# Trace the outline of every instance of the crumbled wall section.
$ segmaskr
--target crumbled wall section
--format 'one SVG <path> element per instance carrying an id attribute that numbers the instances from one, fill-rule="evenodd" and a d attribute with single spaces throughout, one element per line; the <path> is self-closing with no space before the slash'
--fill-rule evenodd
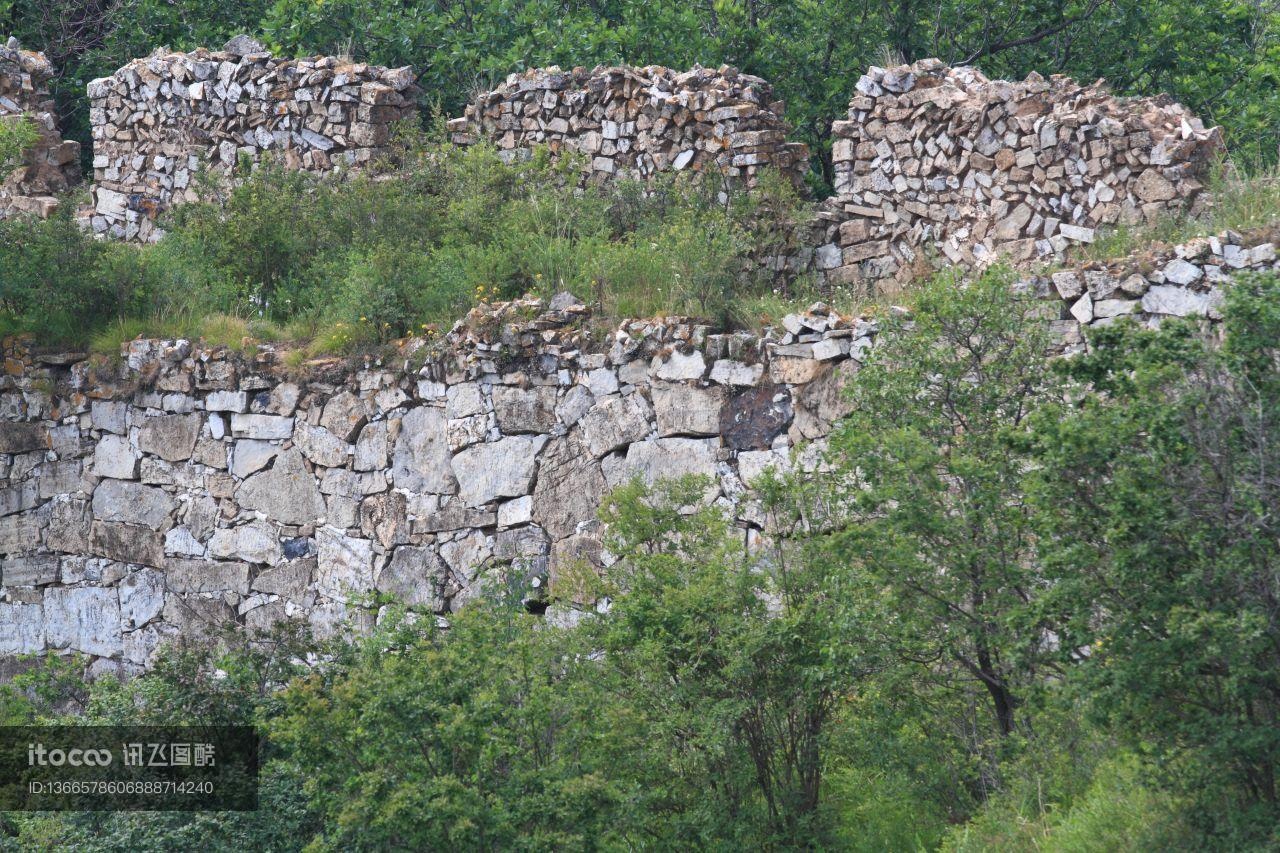
<path id="1" fill-rule="evenodd" d="M 480 95 L 467 107 L 465 116 L 450 123 L 454 141 L 466 145 L 485 138 L 513 156 L 544 144 L 554 152 L 571 151 L 582 154 L 591 179 L 622 177 L 644 180 L 664 171 L 717 172 L 752 185 L 762 169 L 773 166 L 799 185 L 808 166 L 808 147 L 785 140 L 789 129 L 781 117 L 785 107 L 765 81 L 724 65 L 717 70 L 698 67 L 683 73 L 659 66 L 561 70 L 555 67 L 511 75 L 498 89 Z"/>
<path id="2" fill-rule="evenodd" d="M 408 68 L 391 69 L 324 57 L 294 60 L 276 59 L 254 42 L 239 36 L 219 52 L 160 53 L 130 62 L 110 77 L 93 80 L 88 86 L 94 144 L 93 231 L 120 238 L 150 241 L 161 236 L 153 221 L 160 212 L 174 204 L 196 200 L 196 172 L 205 167 L 218 177 L 232 174 L 244 158 L 254 165 L 271 156 L 288 167 L 316 172 L 369 163 L 387 144 L 393 123 L 416 113 L 414 73 Z"/>
<path id="3" fill-rule="evenodd" d="M 1204 188 L 1207 170 L 1223 148 L 1219 128 L 1208 129 L 1182 106 L 1166 98 L 1116 98 L 1100 82 L 1085 87 L 1057 74 L 1048 80 L 1034 73 L 1021 82 L 990 80 L 972 67 L 951 68 L 934 59 L 892 69 L 873 68 L 858 82 L 846 120 L 833 123 L 836 197 L 828 202 L 828 240 L 817 252 L 816 265 L 830 281 L 849 283 L 894 279 L 904 281 L 930 265 L 946 263 L 979 268 L 1000 255 L 1017 262 L 1061 255 L 1069 245 L 1092 242 L 1098 227 L 1151 220 L 1194 203 Z"/>
<path id="4" fill-rule="evenodd" d="M 1047 276 L 1031 276 L 1020 283 L 1043 297 L 1062 301 L 1062 317 L 1052 327 L 1065 354 L 1083 350 L 1085 328 L 1109 325 L 1126 317 L 1156 328 L 1168 318 L 1202 318 L 1211 323 L 1221 320 L 1224 295 L 1222 285 L 1237 273 L 1280 271 L 1274 238 L 1266 233 L 1248 236 L 1229 231 L 1211 237 L 1197 238 L 1151 255 L 1063 270 Z"/>
<path id="5" fill-rule="evenodd" d="M 836 315 L 821 305 L 787 318 L 785 332 L 721 334 L 683 319 L 627 322 L 603 340 L 592 337 L 583 307 L 562 296 L 551 304 L 519 301 L 475 311 L 434 349 L 416 340 L 389 366 L 313 365 L 305 380 L 283 375 L 275 351 L 250 359 L 180 341 L 129 341 L 118 364 L 68 355 L 38 355 L 9 340 L 0 388 L 0 659 L 22 653 L 77 651 L 94 656 L 97 671 L 138 671 L 162 642 L 175 637 L 199 639 L 226 622 L 250 631 L 297 619 L 324 636 L 349 618 L 358 631 L 378 616 L 355 601 L 369 592 L 391 593 L 421 612 L 448 615 L 485 590 L 511 590 L 554 619 L 573 620 L 592 605 L 567 578 L 606 564 L 597 510 L 606 491 L 630 479 L 699 474 L 710 478 L 705 499 L 725 506 L 751 538 L 767 523 L 745 486 L 770 465 L 785 465 L 797 443 L 821 439 L 845 409 L 840 391 L 873 341 L 875 322 Z"/>
<path id="6" fill-rule="evenodd" d="M 58 205 L 55 195 L 68 191 L 80 178 L 80 146 L 78 142 L 63 140 L 58 129 L 56 107 L 49 91 L 48 84 L 54 73 L 53 67 L 42 53 L 23 50 L 11 38 L 6 46 L 0 44 L 0 123 L 32 121 L 39 132 L 39 139 L 16 166 L 0 174 L 0 218 L 19 213 L 49 216 Z"/>

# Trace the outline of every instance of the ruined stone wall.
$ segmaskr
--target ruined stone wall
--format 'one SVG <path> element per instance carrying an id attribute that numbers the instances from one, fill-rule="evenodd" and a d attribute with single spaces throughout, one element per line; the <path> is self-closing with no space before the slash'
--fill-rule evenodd
<path id="1" fill-rule="evenodd" d="M 272 156 L 287 167 L 317 172 L 370 162 L 387 143 L 394 123 L 416 113 L 414 76 L 409 68 L 390 69 L 328 57 L 293 60 L 276 59 L 250 38 L 238 37 L 217 53 L 202 49 L 186 54 L 162 52 L 129 63 L 110 77 L 94 80 L 88 85 L 94 146 L 93 229 L 96 233 L 147 241 L 159 238 L 155 216 L 172 205 L 197 199 L 195 176 L 203 167 L 219 178 L 233 172 L 242 159 L 254 164 Z"/>
<path id="2" fill-rule="evenodd" d="M 561 70 L 555 67 L 511 75 L 498 89 L 478 95 L 463 117 L 449 123 L 455 142 L 466 145 L 485 138 L 513 156 L 544 144 L 554 153 L 578 152 L 592 180 L 622 177 L 643 180 L 665 171 L 715 172 L 752 185 L 763 168 L 775 167 L 799 186 L 808 167 L 808 146 L 785 140 L 789 129 L 781 116 L 785 108 L 765 81 L 727 66 L 716 69 L 697 68 L 683 73 L 659 66 Z"/>
<path id="3" fill-rule="evenodd" d="M 629 479 L 705 474 L 712 482 L 706 497 L 729 508 L 749 537 L 764 523 L 744 485 L 802 441 L 821 438 L 844 409 L 838 392 L 873 341 L 875 322 L 836 316 L 820 305 L 764 335 L 720 334 L 682 319 L 626 323 L 602 340 L 593 337 L 582 306 L 561 296 L 548 311 L 534 301 L 475 311 L 442 343 L 408 345 L 396 362 L 353 369 L 342 363 L 310 366 L 305 378 L 289 377 L 271 349 L 250 359 L 180 341 L 130 341 L 119 364 L 73 355 L 34 355 L 10 340 L 0 384 L 0 658 L 28 652 L 80 651 L 95 657 L 96 671 L 137 671 L 167 638 L 209 636 L 221 624 L 261 630 L 281 620 L 301 620 L 323 636 L 349 618 L 359 630 L 377 616 L 357 599 L 371 592 L 393 594 L 426 613 L 448 614 L 485 589 L 509 587 L 553 618 L 570 619 L 593 602 L 547 596 L 565 571 L 605 565 L 597 509 L 605 492 Z"/>
<path id="4" fill-rule="evenodd" d="M 411 341 L 388 364 L 315 363 L 293 376 L 270 346 L 250 358 L 181 341 L 130 341 L 117 362 L 74 354 L 34 354 L 23 341 L 7 340 L 0 386 L 0 664 L 21 653 L 78 651 L 91 655 L 95 672 L 138 671 L 165 640 L 208 638 L 222 625 L 253 632 L 287 619 L 307 623 L 317 634 L 369 628 L 380 612 L 365 596 L 385 592 L 421 611 L 446 617 L 486 590 L 518 595 L 556 621 L 574 620 L 597 604 L 559 583 L 566 574 L 608 568 L 597 510 L 606 492 L 629 479 L 701 474 L 711 479 L 705 499 L 723 505 L 751 542 L 766 523 L 746 487 L 769 466 L 817 464 L 832 424 L 847 411 L 841 391 L 875 343 L 875 321 L 839 316 L 820 304 L 761 334 L 719 334 L 690 320 L 630 321 L 600 339 L 577 301 L 560 296 L 549 306 L 523 301 L 476 309 L 441 342 Z M 1172 317 L 1220 318 L 1223 280 L 1242 271 L 1280 269 L 1273 235 L 1223 233 L 1137 257 L 1028 277 L 1014 285 L 1050 300 L 1053 329 L 1067 354 L 1083 347 L 1083 328 L 1130 319 L 1155 326 Z"/>
<path id="5" fill-rule="evenodd" d="M 1065 269 L 1046 276 L 1030 276 L 1019 283 L 1041 296 L 1062 303 L 1061 319 L 1054 322 L 1054 330 L 1066 354 L 1084 349 L 1084 328 L 1110 325 L 1125 317 L 1155 328 L 1168 318 L 1203 318 L 1209 322 L 1220 321 L 1224 295 L 1221 285 L 1237 273 L 1280 271 L 1274 236 L 1268 230 L 1248 235 L 1227 231 L 1211 237 L 1198 238 L 1142 255 Z"/>
<path id="6" fill-rule="evenodd" d="M 846 119 L 832 123 L 835 196 L 822 204 L 798 241 L 800 251 L 768 262 L 832 285 L 903 283 L 947 263 L 973 270 L 1004 256 L 1016 263 L 1061 256 L 1069 246 L 1092 241 L 1099 227 L 1150 220 L 1192 206 L 1201 196 L 1209 167 L 1222 150 L 1221 134 L 1166 98 L 1116 98 L 1099 82 L 1085 87 L 1061 76 L 992 82 L 973 67 L 950 68 L 935 59 L 893 69 L 872 68 L 859 82 Z M 391 123 L 414 113 L 412 70 L 379 68 L 327 58 L 278 61 L 243 36 L 216 53 L 154 54 L 90 84 L 94 141 L 94 231 L 128 239 L 156 239 L 155 216 L 169 205 L 196 198 L 195 172 L 206 165 L 219 175 L 231 172 L 240 160 L 277 156 L 289 167 L 318 171 L 369 162 L 386 143 Z M 752 186 L 765 168 L 776 168 L 800 187 L 810 157 L 805 145 L 788 141 L 782 106 L 766 82 L 728 67 L 677 72 L 658 66 L 561 70 L 555 67 L 513 74 L 497 89 L 480 94 L 449 127 L 457 144 L 489 140 L 509 157 L 525 156 L 537 146 L 581 156 L 587 180 L 648 179 L 665 172 L 715 173 Z"/>
<path id="7" fill-rule="evenodd" d="M 55 195 L 65 192 L 78 181 L 80 176 L 80 143 L 62 140 L 58 127 L 56 107 L 49 90 L 49 82 L 55 70 L 42 53 L 22 50 L 13 38 L 0 47 L 0 124 L 28 121 L 33 123 L 39 135 L 38 141 L 25 153 L 20 162 L 11 167 L 0 165 L 0 218 L 19 213 L 49 216 L 58 204 Z"/>
<path id="8" fill-rule="evenodd" d="M 1057 74 L 1048 80 L 1034 73 L 1021 82 L 990 80 L 972 67 L 951 68 L 934 59 L 892 69 L 873 68 L 858 82 L 846 120 L 833 123 L 836 196 L 824 205 L 825 237 L 811 262 L 830 283 L 904 281 L 942 263 L 978 268 L 1001 256 L 1016 262 L 1060 258 L 1069 245 L 1092 242 L 1099 227 L 1149 221 L 1192 205 L 1202 192 L 1209 167 L 1222 150 L 1222 136 L 1168 98 L 1116 98 L 1100 82 L 1085 87 Z"/>

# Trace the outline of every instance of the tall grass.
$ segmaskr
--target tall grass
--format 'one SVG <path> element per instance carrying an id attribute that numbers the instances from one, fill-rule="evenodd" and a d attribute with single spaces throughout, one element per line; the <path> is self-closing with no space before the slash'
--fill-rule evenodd
<path id="1" fill-rule="evenodd" d="M 167 315 L 156 314 L 146 317 L 124 317 L 115 319 L 98 329 L 89 339 L 89 351 L 96 354 L 113 355 L 118 354 L 122 343 L 139 338 L 184 339 L 202 342 L 210 346 L 226 346 L 236 351 L 245 352 L 253 349 L 258 343 L 286 340 L 288 335 L 281 327 L 263 318 L 249 318 L 219 313 L 204 315 L 191 311 Z"/>

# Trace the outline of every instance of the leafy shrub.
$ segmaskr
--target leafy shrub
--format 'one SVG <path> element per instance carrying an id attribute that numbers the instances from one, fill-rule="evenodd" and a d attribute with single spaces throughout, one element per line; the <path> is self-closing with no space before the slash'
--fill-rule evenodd
<path id="1" fill-rule="evenodd" d="M 1016 788 L 993 800 L 969 822 L 951 832 L 941 848 L 956 853 L 971 851 L 1010 850 L 1045 851 L 1049 853 L 1108 853 L 1112 851 L 1189 850 L 1182 814 L 1183 804 L 1151 783 L 1148 769 L 1132 754 L 1116 753 L 1098 766 L 1087 789 L 1079 796 L 1057 808 L 1036 789 Z"/>
<path id="2" fill-rule="evenodd" d="M 47 222 L 18 216 L 0 222 L 0 324 L 12 331 L 31 330 L 48 339 L 82 343 L 91 328 L 132 307 L 146 302 L 148 283 L 141 255 L 132 248 L 95 241 L 76 225 L 69 206 L 64 204 Z"/>
<path id="3" fill-rule="evenodd" d="M 20 114 L 0 116 L 0 180 L 6 179 L 8 169 L 17 164 L 24 152 L 39 140 L 39 132 L 33 121 L 27 116 Z"/>

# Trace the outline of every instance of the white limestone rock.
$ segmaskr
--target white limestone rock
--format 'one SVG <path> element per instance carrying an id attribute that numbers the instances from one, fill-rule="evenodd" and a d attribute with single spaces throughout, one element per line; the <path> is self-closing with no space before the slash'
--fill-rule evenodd
<path id="1" fill-rule="evenodd" d="M 253 439 L 242 439 L 235 442 L 231 456 L 230 472 L 234 476 L 241 479 L 246 478 L 267 466 L 280 450 L 280 445 L 266 441 Z"/>
<path id="2" fill-rule="evenodd" d="M 45 650 L 45 622 L 42 604 L 35 603 L 8 603 L 0 602 L 0 656 L 32 654 Z"/>
<path id="3" fill-rule="evenodd" d="M 111 434 L 103 436 L 95 447 L 93 472 L 96 476 L 113 478 L 123 480 L 137 480 L 139 469 L 140 455 L 124 436 Z"/>
<path id="4" fill-rule="evenodd" d="M 163 611 L 165 592 L 165 575 L 161 572 L 148 567 L 131 573 L 121 580 L 118 586 L 118 594 L 122 628 L 127 631 L 143 626 L 157 617 Z"/>
<path id="5" fill-rule="evenodd" d="M 270 519 L 287 524 L 309 524 L 325 516 L 325 504 L 315 477 L 307 470 L 301 455 L 295 448 L 279 452 L 271 469 L 250 476 L 235 492 L 235 499 L 240 506 L 246 509 L 260 511 Z"/>
<path id="6" fill-rule="evenodd" d="M 316 533 L 318 556 L 316 579 L 318 592 L 330 599 L 345 603 L 351 596 L 369 592 L 373 587 L 373 548 L 370 540 L 348 536 L 336 529 L 322 526 Z"/>
<path id="7" fill-rule="evenodd" d="M 612 396 L 599 401 L 579 422 L 579 428 L 592 457 L 599 458 L 616 449 L 645 438 L 652 429 L 653 414 L 648 402 L 642 395 L 633 393 L 622 397 Z"/>
<path id="8" fill-rule="evenodd" d="M 726 388 L 715 385 L 703 388 L 688 384 L 668 383 L 653 383 L 651 390 L 658 431 L 661 436 L 686 435 L 708 436 L 719 434 L 721 414 L 727 398 Z"/>
<path id="9" fill-rule="evenodd" d="M 399 602 L 408 607 L 422 608 L 434 612 L 443 611 L 445 606 L 445 589 L 447 578 L 447 568 L 438 553 L 433 548 L 403 545 L 395 549 L 387 563 L 378 574 L 375 587 L 381 593 L 395 597 Z"/>
<path id="10" fill-rule="evenodd" d="M 233 437 L 265 440 L 290 438 L 294 430 L 294 418 L 261 414 L 247 414 L 233 413 L 231 417 L 231 430 Z"/>
<path id="11" fill-rule="evenodd" d="M 232 528 L 221 528 L 214 531 L 208 545 L 209 554 L 215 558 L 243 560 L 250 563 L 272 565 L 280 561 L 282 553 L 278 530 L 267 521 L 255 520 Z"/>
<path id="12" fill-rule="evenodd" d="M 1142 310 L 1148 313 L 1183 317 L 1188 316 L 1207 316 L 1221 305 L 1222 298 L 1220 290 L 1216 290 L 1205 293 L 1174 285 L 1152 285 L 1142 297 Z"/>
<path id="13" fill-rule="evenodd" d="M 293 434 L 294 445 L 306 458 L 315 464 L 326 467 L 340 467 L 345 465 L 348 455 L 349 444 L 324 428 L 298 421 Z"/>
<path id="14" fill-rule="evenodd" d="M 447 435 L 445 412 L 434 406 L 420 406 L 409 411 L 402 418 L 392 457 L 391 479 L 394 487 L 416 493 L 455 494 L 459 489 L 451 466 Z"/>
<path id="15" fill-rule="evenodd" d="M 139 525 L 158 531 L 169 527 L 172 515 L 178 504 L 173 496 L 159 488 L 124 480 L 104 479 L 99 482 L 94 492 L 92 504 L 94 516 L 99 520 Z"/>
<path id="16" fill-rule="evenodd" d="M 459 495 L 467 506 L 480 506 L 500 497 L 519 497 L 527 493 L 532 483 L 539 453 L 548 439 L 545 435 L 518 435 L 506 437 L 496 442 L 474 445 L 459 452 L 452 461 L 452 469 L 459 486 Z"/>
<path id="17" fill-rule="evenodd" d="M 385 467 L 387 463 L 387 421 L 375 421 L 365 425 L 361 431 L 355 446 L 353 466 L 356 471 L 368 471 L 379 470 Z"/>
<path id="18" fill-rule="evenodd" d="M 1164 267 L 1163 274 L 1166 282 L 1179 285 L 1189 285 L 1201 279 L 1205 275 L 1199 266 L 1182 259 L 1175 259 Z"/>
<path id="19" fill-rule="evenodd" d="M 193 413 L 156 416 L 143 419 L 139 428 L 139 449 L 144 453 L 153 454 L 168 462 L 174 462 L 190 459 L 196 440 L 199 435 L 202 423 L 201 416 Z"/>
<path id="20" fill-rule="evenodd" d="M 702 352 L 696 349 L 686 353 L 678 349 L 673 349 L 665 356 L 661 354 L 654 356 L 651 366 L 651 372 L 656 378 L 671 381 L 698 379 L 702 378 L 706 371 L 706 365 Z"/>
<path id="21" fill-rule="evenodd" d="M 726 359 L 719 359 L 714 362 L 710 376 L 712 381 L 724 385 L 753 386 L 758 384 L 763 376 L 764 368 L 762 364 L 747 364 L 742 362 Z"/>
<path id="22" fill-rule="evenodd" d="M 717 451 L 720 445 L 719 439 L 661 438 L 654 440 L 634 443 L 629 446 L 620 466 L 605 469 L 605 475 L 611 487 L 615 487 L 638 475 L 646 485 L 651 486 L 661 479 L 673 479 L 688 475 L 699 475 L 712 479 L 711 494 L 718 493 L 718 486 L 714 483 L 717 473 Z"/>
<path id="23" fill-rule="evenodd" d="M 47 646 L 54 649 L 67 649 L 104 657 L 118 657 L 123 649 L 120 606 L 116 589 L 96 587 L 56 588 L 46 590 L 44 598 L 44 624 Z"/>

